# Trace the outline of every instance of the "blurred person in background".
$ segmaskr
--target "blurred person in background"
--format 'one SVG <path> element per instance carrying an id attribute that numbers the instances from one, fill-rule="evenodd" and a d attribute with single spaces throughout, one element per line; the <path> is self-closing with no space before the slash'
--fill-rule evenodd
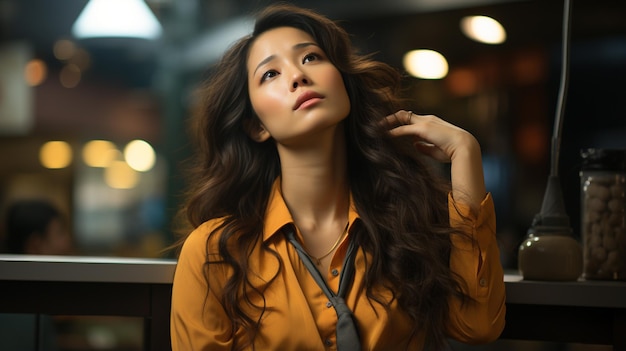
<path id="1" fill-rule="evenodd" d="M 17 254 L 46 255 L 67 255 L 72 253 L 73 249 L 73 244 L 66 220 L 60 211 L 53 205 L 47 201 L 43 200 L 17 200 L 10 205 L 6 211 L 5 230 L 6 248 L 8 253 Z"/>
<path id="2" fill-rule="evenodd" d="M 6 252 L 13 254 L 42 255 L 67 255 L 73 253 L 73 242 L 65 216 L 52 204 L 45 200 L 33 199 L 35 200 L 16 200 L 9 205 L 5 213 L 4 228 Z M 42 350 L 50 351 L 58 349 L 57 332 L 54 317 L 47 315 L 21 314 L 0 314 L 0 349 L 7 351 Z"/>

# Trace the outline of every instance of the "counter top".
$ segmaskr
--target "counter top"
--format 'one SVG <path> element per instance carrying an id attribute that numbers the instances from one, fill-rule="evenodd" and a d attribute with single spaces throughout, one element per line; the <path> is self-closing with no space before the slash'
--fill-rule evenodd
<path id="1" fill-rule="evenodd" d="M 144 350 L 170 351 L 169 328 L 172 282 L 177 261 L 172 259 L 158 259 L 102 257 L 5 255 L 0 255 L 0 288 L 4 299 L 0 300 L 0 313 L 35 313 L 65 315 L 114 315 L 143 317 L 146 331 Z M 507 322 L 501 337 L 505 339 L 536 340 L 612 345 L 614 351 L 626 351 L 626 282 L 580 280 L 571 282 L 527 281 L 515 272 L 506 272 L 504 279 L 506 284 Z"/>
<path id="2" fill-rule="evenodd" d="M 12 255 L 4 254 L 0 256 L 0 280 L 33 281 L 78 282 L 147 283 L 171 284 L 177 260 L 168 259 L 125 258 L 113 257 Z M 504 274 L 507 294 L 507 303 L 545 305 L 626 308 L 626 282 L 600 281 L 587 281 L 583 280 L 567 282 L 539 281 L 527 281 L 517 274 Z"/>
<path id="3" fill-rule="evenodd" d="M 142 283 L 171 284 L 176 264 L 176 259 L 157 259 L 135 258 L 73 256 L 16 255 L 3 254 L 0 257 L 0 280 L 33 281 L 82 282 Z"/>
<path id="4" fill-rule="evenodd" d="M 583 280 L 562 282 L 556 281 L 539 281 L 523 280 L 522 275 L 512 274 L 506 274 L 504 278 L 506 286 L 506 303 L 541 305 L 594 307 L 626 308 L 626 282 L 622 281 Z"/>

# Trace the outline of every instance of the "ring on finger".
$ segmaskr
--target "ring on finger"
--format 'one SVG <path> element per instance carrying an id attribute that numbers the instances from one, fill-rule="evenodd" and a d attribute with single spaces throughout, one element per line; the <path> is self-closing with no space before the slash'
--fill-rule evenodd
<path id="1" fill-rule="evenodd" d="M 408 123 L 406 124 L 411 124 L 413 115 L 413 112 L 412 111 L 408 111 Z"/>

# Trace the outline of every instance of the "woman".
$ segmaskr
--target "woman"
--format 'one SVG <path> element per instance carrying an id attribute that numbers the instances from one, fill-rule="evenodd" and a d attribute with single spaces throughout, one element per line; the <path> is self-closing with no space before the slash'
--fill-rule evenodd
<path id="1" fill-rule="evenodd" d="M 173 287 L 171 325 L 173 350 L 309 350 L 336 349 L 345 337 L 337 338 L 339 303 L 343 301 L 352 314 L 358 340 L 347 349 L 388 350 L 444 349 L 448 337 L 472 344 L 494 341 L 503 329 L 505 311 L 503 275 L 496 243 L 494 205 L 484 185 L 479 144 L 472 135 L 434 116 L 419 116 L 404 110 L 395 95 L 401 79 L 397 72 L 387 65 L 353 53 L 347 34 L 333 22 L 311 11 L 287 5 L 269 6 L 258 18 L 253 33 L 237 42 L 223 57 L 203 92 L 203 107 L 192 128 L 198 148 L 195 175 L 184 212 L 193 229 L 183 240 Z M 337 294 L 347 256 L 354 257 L 354 274 L 342 299 L 330 298 L 322 291 L 324 284 Z M 420 153 L 451 164 L 450 183 L 429 170 Z M 322 283 L 312 278 L 319 271 Z"/>

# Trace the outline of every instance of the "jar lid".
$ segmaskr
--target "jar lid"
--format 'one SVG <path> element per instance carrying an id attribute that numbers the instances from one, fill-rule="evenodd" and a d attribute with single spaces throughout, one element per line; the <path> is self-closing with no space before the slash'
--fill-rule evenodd
<path id="1" fill-rule="evenodd" d="M 582 163 L 581 170 L 599 170 L 622 171 L 626 170 L 626 149 L 605 149 L 590 148 L 581 150 Z"/>

